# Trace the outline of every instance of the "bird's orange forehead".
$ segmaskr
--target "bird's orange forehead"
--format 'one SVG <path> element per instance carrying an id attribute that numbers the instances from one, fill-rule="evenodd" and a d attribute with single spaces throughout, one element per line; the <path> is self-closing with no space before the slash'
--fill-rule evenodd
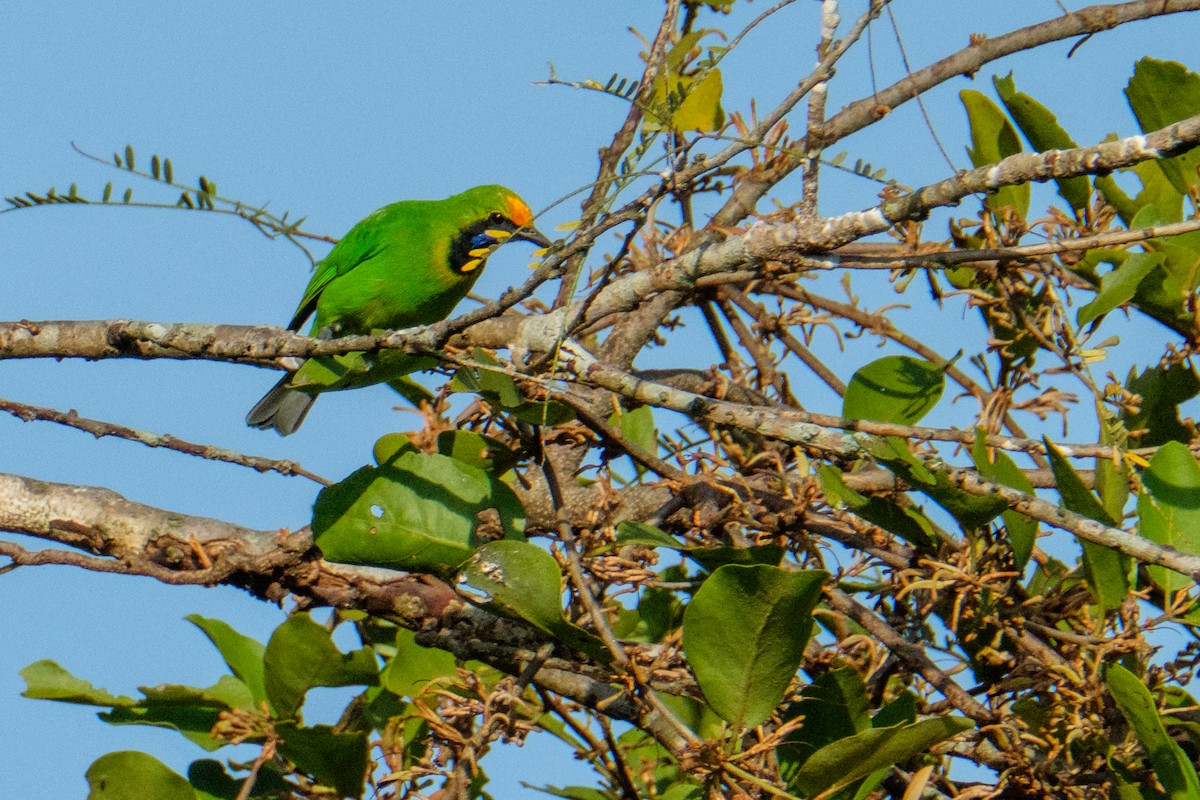
<path id="1" fill-rule="evenodd" d="M 511 196 L 506 197 L 507 215 L 512 222 L 519 227 L 525 227 L 531 225 L 533 221 L 533 216 L 531 210 L 519 197 Z"/>

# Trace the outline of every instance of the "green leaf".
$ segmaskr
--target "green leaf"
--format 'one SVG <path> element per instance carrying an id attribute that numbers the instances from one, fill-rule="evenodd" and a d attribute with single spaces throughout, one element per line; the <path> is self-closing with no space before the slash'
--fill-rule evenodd
<path id="1" fill-rule="evenodd" d="M 413 632 L 406 629 L 398 629 L 395 642 L 396 653 L 389 659 L 380 676 L 382 685 L 391 692 L 402 697 L 414 698 L 424 693 L 433 680 L 454 675 L 456 671 L 456 659 L 451 653 L 435 648 L 424 647 L 416 643 Z"/>
<path id="2" fill-rule="evenodd" d="M 524 510 L 512 489 L 494 476 L 461 461 L 444 455 L 405 451 L 393 456 L 378 468 L 363 467 L 344 480 L 321 491 L 314 506 L 313 529 L 315 540 L 327 560 L 413 571 L 450 572 L 468 558 L 481 541 L 476 534 L 480 512 L 495 508 L 504 538 L 522 539 L 525 521 Z"/>
<path id="3" fill-rule="evenodd" d="M 282 737 L 278 751 L 299 769 L 315 778 L 319 784 L 333 788 L 342 796 L 358 798 L 362 796 L 368 761 L 368 740 L 365 732 L 338 732 L 332 727 L 323 725 L 307 728 L 281 722 L 275 726 L 276 733 Z"/>
<path id="4" fill-rule="evenodd" d="M 865 685 L 856 670 L 851 667 L 841 667 L 820 675 L 801 692 L 801 699 L 788 707 L 784 720 L 791 720 L 802 716 L 804 720 L 800 728 L 789 734 L 783 743 L 776 748 L 781 777 L 789 784 L 795 779 L 799 769 L 816 751 L 833 742 L 850 737 L 873 726 L 868 714 L 869 702 Z"/>
<path id="5" fill-rule="evenodd" d="M 825 746 L 812 754 L 800 769 L 791 786 L 808 796 L 816 795 L 836 786 L 846 785 L 879 769 L 891 766 L 928 751 L 931 747 L 976 726 L 970 719 L 959 716 L 946 716 L 923 720 L 909 725 L 900 725 L 888 728 L 871 728 Z"/>
<path id="6" fill-rule="evenodd" d="M 1138 497 L 1139 534 L 1156 543 L 1169 546 L 1188 554 L 1200 554 L 1200 466 L 1187 446 L 1178 442 L 1168 442 L 1160 448 L 1141 475 L 1145 489 Z M 1146 569 L 1152 580 L 1170 596 L 1195 584 L 1193 579 L 1160 566 L 1146 565 Z"/>
<path id="7" fill-rule="evenodd" d="M 1021 152 L 1022 148 L 1015 128 L 1001 109 L 982 93 L 972 90 L 962 90 L 959 96 L 966 110 L 971 134 L 972 146 L 968 152 L 974 166 L 979 167 L 996 164 L 1004 158 Z M 986 204 L 988 209 L 998 214 L 1007 207 L 1021 219 L 1027 216 L 1032 192 L 1028 183 L 1001 187 L 987 197 Z"/>
<path id="8" fill-rule="evenodd" d="M 941 398 L 944 388 L 944 369 L 930 362 L 906 356 L 886 356 L 864 366 L 855 372 L 847 387 L 843 402 L 843 416 L 851 418 L 914 425 L 930 411 Z"/>
<path id="9" fill-rule="evenodd" d="M 1004 451 L 995 449 L 991 458 L 985 441 L 986 433 L 981 429 L 977 429 L 975 442 L 972 449 L 972 457 L 977 469 L 985 478 L 1029 494 L 1035 492 L 1032 483 L 1026 475 Z M 1006 508 L 1001 515 L 1004 521 L 1013 555 L 1014 566 L 1022 572 L 1031 556 L 1037 538 L 1038 522 L 1011 509 Z"/>
<path id="10" fill-rule="evenodd" d="M 228 710 L 239 709 L 249 711 L 254 709 L 255 701 L 248 687 L 239 679 L 230 675 L 222 675 L 212 687 L 204 688 L 175 685 L 163 685 L 152 687 L 140 687 L 145 697 L 134 706 L 121 706 L 100 714 L 100 719 L 112 725 L 143 725 L 174 730 L 195 744 L 209 751 L 223 747 L 227 742 L 212 736 L 211 732 L 223 713 Z"/>
<path id="11" fill-rule="evenodd" d="M 504 474 L 518 462 L 517 455 L 502 442 L 492 437 L 470 431 L 458 430 L 447 430 L 437 436 L 437 449 L 440 454 L 453 458 L 496 476 Z"/>
<path id="12" fill-rule="evenodd" d="M 1194 435 L 1192 429 L 1181 421 L 1178 406 L 1200 394 L 1200 381 L 1193 367 L 1186 363 L 1177 363 L 1166 367 L 1151 367 L 1138 374 L 1131 369 L 1126 381 L 1126 388 L 1141 398 L 1138 411 L 1123 413 L 1122 420 L 1126 430 L 1146 432 L 1137 439 L 1140 446 L 1155 447 L 1173 440 L 1184 442 L 1190 441 Z"/>
<path id="13" fill-rule="evenodd" d="M 686 555 L 707 571 L 712 572 L 726 564 L 778 566 L 785 554 L 784 548 L 775 544 L 766 544 L 747 547 L 719 546 L 713 547 L 692 547 L 684 551 Z"/>
<path id="14" fill-rule="evenodd" d="M 1115 550 L 1084 540 L 1079 540 L 1083 550 L 1083 560 L 1085 575 L 1095 601 L 1106 611 L 1114 610 L 1122 604 L 1129 590 L 1127 558 Z M 1117 525 L 1097 498 L 1086 486 L 1065 457 L 1048 439 L 1044 439 L 1055 480 L 1064 508 L 1112 527 Z"/>
<path id="15" fill-rule="evenodd" d="M 906 441 L 897 437 L 870 440 L 869 449 L 872 457 L 892 471 L 905 483 L 930 497 L 952 515 L 965 530 L 977 529 L 987 524 L 1007 508 L 1007 503 L 1001 498 L 971 494 L 955 486 L 949 479 L 945 470 L 939 466 L 927 464 L 911 452 Z"/>
<path id="16" fill-rule="evenodd" d="M 1094 299 L 1077 311 L 1077 322 L 1080 327 L 1084 326 L 1133 298 L 1139 286 L 1147 277 L 1155 267 L 1163 263 L 1164 257 L 1163 253 L 1143 252 L 1129 253 L 1124 263 L 1104 275 L 1101 282 L 1101 287 Z"/>
<path id="17" fill-rule="evenodd" d="M 843 505 L 854 514 L 902 538 L 923 552 L 930 553 L 936 550 L 939 539 L 936 528 L 930 519 L 916 508 L 900 505 L 883 497 L 865 496 L 846 486 L 838 469 L 830 465 L 819 465 L 818 476 L 824 493 L 830 503 Z"/>
<path id="18" fill-rule="evenodd" d="M 463 578 L 467 584 L 488 594 L 492 605 L 504 612 L 526 620 L 539 629 L 594 658 L 608 662 L 612 656 L 596 637 L 565 619 L 562 610 L 562 577 L 557 562 L 549 552 L 531 543 L 514 541 L 494 541 L 480 547 L 462 569 Z"/>
<path id="19" fill-rule="evenodd" d="M 210 759 L 203 759 L 192 762 L 189 766 L 187 776 L 199 800 L 240 800 L 240 792 L 247 778 L 236 778 L 228 773 L 221 762 Z M 280 771 L 285 767 L 280 763 L 269 761 L 260 766 L 248 797 L 252 799 L 259 798 L 270 798 L 276 800 L 290 796 L 292 787 L 286 782 Z"/>
<path id="20" fill-rule="evenodd" d="M 196 800 L 196 795 L 189 782 L 151 755 L 137 751 L 118 751 L 102 756 L 92 763 L 85 774 L 90 788 L 87 800 Z"/>
<path id="21" fill-rule="evenodd" d="M 1200 782 L 1190 761 L 1178 744 L 1167 734 L 1153 697 L 1140 678 L 1119 664 L 1109 663 L 1105 672 L 1105 682 L 1117 706 L 1132 728 L 1140 744 L 1145 748 L 1156 775 L 1171 800 L 1192 800 L 1200 796 Z"/>
<path id="22" fill-rule="evenodd" d="M 1178 63 L 1145 57 L 1136 63 L 1134 74 L 1124 92 L 1143 132 L 1151 132 L 1200 113 L 1200 76 Z M 1190 188 L 1200 183 L 1196 170 L 1200 165 L 1200 151 L 1193 149 L 1188 152 L 1158 162 L 1175 189 L 1181 194 L 1187 194 Z"/>
<path id="23" fill-rule="evenodd" d="M 500 367 L 500 362 L 485 351 L 476 349 L 471 357 L 482 366 L 459 368 L 450 384 L 452 390 L 477 393 L 492 404 L 500 407 L 522 421 L 534 425 L 554 426 L 575 419 L 575 413 L 568 405 L 556 400 L 526 401 L 512 378 L 498 370 L 486 368 L 490 366 Z"/>
<path id="24" fill-rule="evenodd" d="M 223 621 L 205 617 L 192 613 L 184 618 L 198 627 L 218 650 L 229 669 L 249 688 L 256 702 L 266 701 L 267 697 L 265 691 L 263 657 L 265 650 L 265 645 L 240 633 Z"/>
<path id="25" fill-rule="evenodd" d="M 1075 148 L 1076 144 L 1059 123 L 1055 115 L 1039 102 L 1026 94 L 1017 91 L 1011 72 L 1006 77 L 993 76 L 993 84 L 1007 111 L 1035 150 L 1042 151 Z M 1059 195 L 1076 211 L 1087 209 L 1090 199 L 1091 185 L 1087 175 L 1071 178 L 1055 179 Z"/>
<path id="26" fill-rule="evenodd" d="M 646 523 L 635 521 L 625 521 L 618 524 L 616 528 L 616 545 L 639 544 L 651 547 L 663 547 L 674 550 L 684 550 L 686 546 L 670 535 L 655 526 Z"/>
<path id="27" fill-rule="evenodd" d="M 631 410 L 619 410 L 608 418 L 608 424 L 616 428 L 626 439 L 646 453 L 653 455 L 657 453 L 657 438 L 653 410 L 650 406 L 643 405 Z M 635 463 L 639 474 L 645 469 Z"/>
<path id="28" fill-rule="evenodd" d="M 283 718 L 293 717 L 299 710 L 309 689 L 320 686 L 327 687 L 358 685 L 374 685 L 378 683 L 378 664 L 371 648 L 363 648 L 344 655 L 332 641 L 329 631 L 315 621 L 306 613 L 292 615 L 273 632 L 264 655 L 266 692 L 276 716 Z"/>
<path id="29" fill-rule="evenodd" d="M 37 699 L 45 699 L 78 704 L 109 707 L 132 706 L 136 702 L 130 697 L 113 695 L 105 690 L 96 688 L 89 682 L 74 676 L 54 661 L 46 659 L 35 662 L 21 670 L 19 674 L 25 679 L 27 687 L 22 696 Z"/>
<path id="30" fill-rule="evenodd" d="M 682 643 L 704 696 L 715 712 L 736 726 L 754 727 L 768 718 L 783 697 L 797 669 L 812 628 L 811 614 L 820 598 L 822 586 L 829 576 L 823 571 L 788 572 L 773 566 L 726 565 L 717 569 L 699 588 L 684 612 Z"/>

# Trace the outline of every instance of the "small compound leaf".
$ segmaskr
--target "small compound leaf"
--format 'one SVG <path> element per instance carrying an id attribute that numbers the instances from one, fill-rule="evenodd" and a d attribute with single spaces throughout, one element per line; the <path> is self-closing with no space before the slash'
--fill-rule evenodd
<path id="1" fill-rule="evenodd" d="M 378 683 L 378 664 L 371 648 L 363 648 L 344 655 L 333 642 L 329 631 L 305 613 L 292 615 L 273 632 L 264 655 L 266 692 L 276 716 L 283 718 L 293 717 L 302 705 L 306 694 L 311 688 L 359 685 L 374 685 Z"/>
<path id="2" fill-rule="evenodd" d="M 755 726 L 767 719 L 782 699 L 798 667 L 812 628 L 812 614 L 829 574 L 821 570 L 790 572 L 771 566 L 722 565 L 702 585 L 684 611 L 682 643 L 707 703 L 723 718 L 737 726 Z"/>
<path id="3" fill-rule="evenodd" d="M 180 800 L 196 800 L 196 795 L 190 783 L 153 756 L 139 751 L 118 751 L 102 756 L 92 763 L 86 773 L 89 789 L 88 800 Z"/>
<path id="4" fill-rule="evenodd" d="M 856 419 L 863 419 L 909 425 L 915 424 L 935 406 L 942 396 L 945 381 L 943 368 L 930 362 L 906 356 L 886 356 L 870 363 L 859 369 L 850 380 L 843 401 L 843 416 Z"/>
<path id="5" fill-rule="evenodd" d="M 184 618 L 198 627 L 209 639 L 218 650 L 231 672 L 249 688 L 256 703 L 267 700 L 265 691 L 263 657 L 265 645 L 238 632 L 222 620 L 204 617 L 197 614 L 191 614 Z"/>
<path id="6" fill-rule="evenodd" d="M 1103 678 L 1118 708 L 1133 730 L 1137 739 L 1145 750 L 1157 777 L 1171 800 L 1189 800 L 1200 796 L 1200 781 L 1189 759 L 1177 742 L 1166 732 L 1153 696 L 1140 679 L 1120 664 L 1109 663 Z"/>
<path id="7" fill-rule="evenodd" d="M 725 114 L 721 105 L 723 86 L 720 69 L 709 70 L 688 89 L 686 98 L 678 105 L 671 117 L 671 127 L 678 132 L 694 131 L 707 133 L 719 130 L 725 124 Z"/>

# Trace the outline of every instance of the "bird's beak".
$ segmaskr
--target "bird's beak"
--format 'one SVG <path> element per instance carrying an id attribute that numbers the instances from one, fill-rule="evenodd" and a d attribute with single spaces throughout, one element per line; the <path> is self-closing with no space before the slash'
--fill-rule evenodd
<path id="1" fill-rule="evenodd" d="M 550 247 L 552 243 L 550 239 L 532 226 L 527 226 L 518 230 L 512 234 L 512 239 L 524 240 L 535 244 L 542 248 Z"/>

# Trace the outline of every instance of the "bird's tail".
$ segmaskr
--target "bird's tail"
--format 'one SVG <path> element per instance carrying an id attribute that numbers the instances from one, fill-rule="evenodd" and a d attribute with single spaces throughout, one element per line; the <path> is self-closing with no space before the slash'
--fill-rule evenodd
<path id="1" fill-rule="evenodd" d="M 289 387 L 292 376 L 289 372 L 249 411 L 246 420 L 247 425 L 260 429 L 274 429 L 281 435 L 289 435 L 299 428 L 318 396 L 313 393 L 308 393 Z"/>

